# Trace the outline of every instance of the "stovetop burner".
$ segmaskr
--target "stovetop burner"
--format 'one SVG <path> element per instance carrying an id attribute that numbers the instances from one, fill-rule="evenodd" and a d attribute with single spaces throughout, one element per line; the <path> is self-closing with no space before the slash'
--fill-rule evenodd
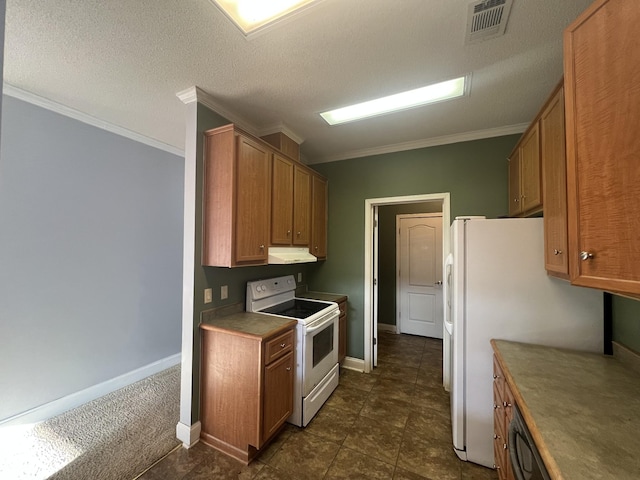
<path id="1" fill-rule="evenodd" d="M 300 319 L 304 319 L 327 308 L 327 304 L 295 298 L 295 299 L 287 301 L 277 305 L 261 310 L 261 313 L 267 313 L 280 315 Z"/>

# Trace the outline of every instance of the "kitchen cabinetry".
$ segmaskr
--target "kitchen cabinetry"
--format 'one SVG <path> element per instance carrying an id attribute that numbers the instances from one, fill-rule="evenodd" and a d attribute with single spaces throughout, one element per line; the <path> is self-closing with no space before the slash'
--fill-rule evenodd
<path id="1" fill-rule="evenodd" d="M 495 467 L 498 473 L 499 480 L 514 480 L 514 475 L 509 454 L 508 441 L 508 428 L 513 416 L 514 395 L 506 381 L 497 359 L 494 354 L 493 363 L 493 377 L 494 381 L 493 385 L 494 401 L 494 455 Z"/>
<path id="2" fill-rule="evenodd" d="M 266 264 L 267 260 L 270 226 L 271 184 L 271 153 L 266 145 L 246 134 L 232 125 L 222 127 L 205 132 L 204 205 L 203 246 L 202 261 L 203 265 L 225 267 L 245 265 Z"/>
<path id="3" fill-rule="evenodd" d="M 640 47 L 636 28 L 640 21 L 640 11 L 637 0 L 597 0 L 564 31 L 564 57 L 567 155 L 568 227 L 570 259 L 570 279 L 573 284 L 618 292 L 640 295 L 640 176 L 640 136 L 637 129 L 640 124 Z"/>
<path id="4" fill-rule="evenodd" d="M 312 226 L 311 247 L 310 252 L 319 259 L 326 259 L 327 253 L 327 211 L 328 189 L 327 180 L 315 173 L 312 177 Z"/>
<path id="5" fill-rule="evenodd" d="M 347 344 L 347 298 L 338 303 L 340 313 L 339 314 L 339 345 L 338 352 L 339 356 L 338 360 L 341 364 L 346 356 Z"/>
<path id="6" fill-rule="evenodd" d="M 295 321 L 288 323 L 265 336 L 256 335 L 243 331 L 235 331 L 210 325 L 202 325 L 201 410 L 201 439 L 205 443 L 245 463 L 249 462 L 255 455 L 279 430 L 293 410 L 294 342 Z"/>
<path id="7" fill-rule="evenodd" d="M 310 237 L 311 195 L 311 172 L 306 168 L 278 154 L 273 154 L 272 210 L 271 245 L 285 245 L 308 246 Z"/>
<path id="8" fill-rule="evenodd" d="M 549 274 L 565 279 L 569 279 L 567 225 L 566 165 L 565 144 L 564 92 L 562 82 L 555 90 L 541 113 L 539 122 L 540 128 L 543 181 L 544 225 L 545 267 Z"/>
<path id="9" fill-rule="evenodd" d="M 509 158 L 509 216 L 528 216 L 540 212 L 542 208 L 541 169 L 540 151 L 539 123 L 535 121 L 520 140 Z"/>

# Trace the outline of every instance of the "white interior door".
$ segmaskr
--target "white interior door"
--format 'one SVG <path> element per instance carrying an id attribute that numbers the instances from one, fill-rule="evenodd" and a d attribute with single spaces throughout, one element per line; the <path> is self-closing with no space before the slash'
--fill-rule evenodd
<path id="1" fill-rule="evenodd" d="M 442 214 L 397 215 L 398 235 L 397 242 L 398 272 L 397 323 L 400 333 L 439 338 L 443 337 L 442 252 Z"/>

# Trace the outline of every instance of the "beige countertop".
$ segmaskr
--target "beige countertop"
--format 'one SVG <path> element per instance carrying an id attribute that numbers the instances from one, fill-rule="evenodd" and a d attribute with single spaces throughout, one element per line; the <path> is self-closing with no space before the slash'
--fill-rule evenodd
<path id="1" fill-rule="evenodd" d="M 640 375 L 613 357 L 499 340 L 493 340 L 494 348 L 516 400 L 518 406 L 530 430 L 552 479 L 574 480 L 601 479 L 640 479 Z"/>
<path id="2" fill-rule="evenodd" d="M 292 319 L 264 314 L 245 312 L 236 312 L 221 316 L 203 316 L 200 328 L 207 330 L 224 330 L 231 331 L 249 336 L 261 338 L 268 338 L 278 333 L 279 331 L 294 327 L 298 322 Z"/>
<path id="3" fill-rule="evenodd" d="M 327 301 L 339 303 L 347 300 L 347 296 L 343 294 L 331 293 L 324 292 L 307 291 L 296 295 L 297 297 L 304 298 L 314 299 L 323 301 Z"/>

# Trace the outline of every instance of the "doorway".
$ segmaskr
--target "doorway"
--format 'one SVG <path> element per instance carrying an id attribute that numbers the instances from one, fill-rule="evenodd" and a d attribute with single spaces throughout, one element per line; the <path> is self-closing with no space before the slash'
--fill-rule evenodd
<path id="1" fill-rule="evenodd" d="M 396 215 L 397 240 L 396 245 L 396 266 L 397 270 L 396 293 L 396 319 L 397 333 L 401 333 L 443 339 L 443 290 L 442 273 L 443 269 L 442 258 L 442 213 L 431 213 L 429 214 L 418 214 Z"/>
<path id="2" fill-rule="evenodd" d="M 448 226 L 450 222 L 450 193 L 442 193 L 370 199 L 365 199 L 365 223 L 364 296 L 364 372 L 369 374 L 377 363 L 377 342 L 378 320 L 377 304 L 378 298 L 378 230 L 377 220 L 379 207 L 391 205 L 403 205 L 427 202 L 436 205 L 442 214 L 442 224 Z M 439 260 L 442 265 L 450 248 L 448 228 L 442 228 L 442 256 Z"/>

